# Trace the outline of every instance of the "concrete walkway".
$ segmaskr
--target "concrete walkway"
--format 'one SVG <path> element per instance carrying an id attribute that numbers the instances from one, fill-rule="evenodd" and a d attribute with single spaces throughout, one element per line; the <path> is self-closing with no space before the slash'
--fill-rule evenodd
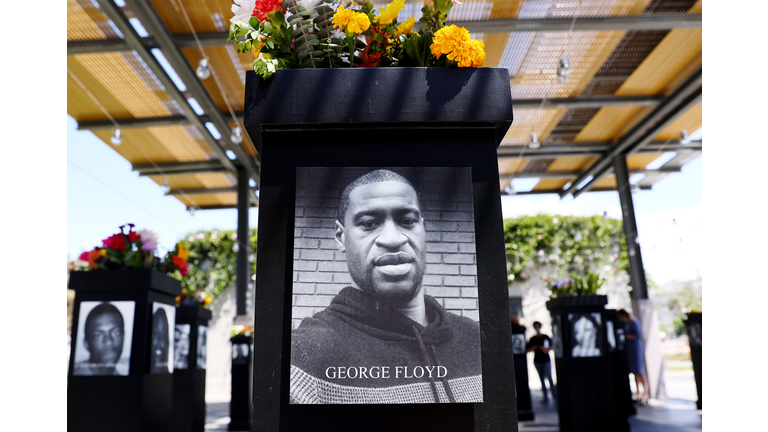
<path id="1" fill-rule="evenodd" d="M 632 432 L 698 432 L 702 430 L 702 411 L 696 409 L 696 389 L 692 370 L 687 368 L 691 362 L 673 362 L 674 369 L 668 369 L 665 373 L 665 383 L 668 396 L 668 400 L 661 400 L 651 399 L 647 406 L 636 406 L 637 414 L 629 418 L 630 427 Z M 519 432 L 559 432 L 557 409 L 556 405 L 552 403 L 545 405 L 541 404 L 542 394 L 540 388 L 531 389 L 535 421 L 519 422 Z M 206 432 L 223 432 L 228 431 L 229 418 L 229 402 L 217 400 L 207 403 L 206 424 Z"/>

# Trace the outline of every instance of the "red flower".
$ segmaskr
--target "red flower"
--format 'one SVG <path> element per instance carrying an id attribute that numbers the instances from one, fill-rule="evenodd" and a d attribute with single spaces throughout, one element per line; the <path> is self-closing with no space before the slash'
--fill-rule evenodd
<path id="1" fill-rule="evenodd" d="M 131 243 L 136 242 L 136 241 L 139 237 L 138 233 L 134 232 L 135 231 L 130 231 L 128 234 L 129 240 Z"/>
<path id="2" fill-rule="evenodd" d="M 381 59 L 382 53 L 378 52 L 372 53 L 359 53 L 359 57 L 364 61 L 359 67 L 377 67 Z"/>
<path id="3" fill-rule="evenodd" d="M 121 233 L 109 237 L 106 239 L 102 240 L 104 247 L 110 249 L 121 250 L 125 249 L 126 244 L 125 241 L 125 235 Z"/>
<path id="4" fill-rule="evenodd" d="M 256 17 L 260 23 L 267 20 L 267 15 L 274 12 L 278 11 L 285 12 L 286 8 L 281 7 L 282 0 L 255 0 L 255 7 L 252 14 L 252 17 Z"/>

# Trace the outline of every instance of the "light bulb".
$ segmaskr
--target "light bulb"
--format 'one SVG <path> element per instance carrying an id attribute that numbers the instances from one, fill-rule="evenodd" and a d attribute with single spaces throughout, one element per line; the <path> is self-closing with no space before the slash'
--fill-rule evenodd
<path id="1" fill-rule="evenodd" d="M 631 193 L 636 193 L 640 191 L 640 187 L 636 184 L 635 185 L 631 185 L 630 190 Z"/>
<path id="2" fill-rule="evenodd" d="M 110 141 L 113 145 L 118 146 L 122 144 L 122 133 L 120 128 L 115 128 L 112 135 Z"/>
<path id="3" fill-rule="evenodd" d="M 189 210 L 190 215 L 193 216 L 195 212 L 195 211 L 194 207 L 189 207 L 188 212 Z"/>
<path id="4" fill-rule="evenodd" d="M 691 143 L 692 139 L 691 139 L 689 134 L 687 130 L 683 130 L 681 133 L 680 142 L 680 144 L 686 145 Z"/>
<path id="5" fill-rule="evenodd" d="M 517 192 L 516 191 L 513 186 L 511 182 L 510 182 L 509 186 L 505 189 L 505 192 L 509 195 L 516 195 Z"/>
<path id="6" fill-rule="evenodd" d="M 162 184 L 162 189 L 165 194 L 168 194 L 171 190 L 171 188 L 169 183 L 166 179 Z"/>
<path id="7" fill-rule="evenodd" d="M 564 57 L 560 59 L 559 66 L 557 70 L 557 81 L 562 84 L 567 82 L 571 73 L 572 73 L 572 69 L 569 64 L 569 60 Z"/>
<path id="8" fill-rule="evenodd" d="M 207 58 L 202 58 L 199 62 L 196 72 L 197 77 L 203 80 L 209 78 L 211 73 L 209 66 L 209 62 Z"/>
<path id="9" fill-rule="evenodd" d="M 233 129 L 232 132 L 230 139 L 231 139 L 232 143 L 236 144 L 240 144 L 243 140 L 242 129 L 238 126 Z"/>
<path id="10" fill-rule="evenodd" d="M 528 142 L 528 147 L 533 150 L 540 148 L 541 144 L 538 139 L 538 135 L 536 133 L 532 133 L 531 136 L 529 144 Z"/>

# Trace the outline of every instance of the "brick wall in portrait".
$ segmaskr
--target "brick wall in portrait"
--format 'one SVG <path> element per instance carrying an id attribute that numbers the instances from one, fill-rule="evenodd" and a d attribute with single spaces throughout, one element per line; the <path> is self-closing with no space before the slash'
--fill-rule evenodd
<path id="1" fill-rule="evenodd" d="M 479 321 L 474 230 L 470 168 L 388 168 L 408 178 L 418 191 L 425 222 L 427 267 L 423 282 L 426 294 L 435 297 L 447 310 Z M 292 324 L 295 329 L 302 319 L 323 310 L 341 289 L 353 283 L 347 267 L 345 254 L 339 251 L 334 235 L 340 197 L 344 187 L 354 179 L 372 170 L 371 168 L 297 168 L 297 191 L 295 221 Z"/>

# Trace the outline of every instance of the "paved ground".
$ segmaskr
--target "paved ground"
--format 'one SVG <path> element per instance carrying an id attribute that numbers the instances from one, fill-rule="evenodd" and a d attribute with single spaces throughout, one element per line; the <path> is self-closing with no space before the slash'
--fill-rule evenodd
<path id="1" fill-rule="evenodd" d="M 631 432 L 698 432 L 702 430 L 702 411 L 696 409 L 696 402 L 697 397 L 692 368 L 687 370 L 691 362 L 666 362 L 669 368 L 664 375 L 668 398 L 666 401 L 651 399 L 647 406 L 636 406 L 637 414 L 629 418 Z M 542 396 L 540 388 L 531 388 L 534 405 L 535 421 L 520 422 L 519 427 L 520 432 L 559 432 L 557 409 L 554 404 L 542 405 L 540 401 Z M 229 403 L 225 401 L 211 401 L 207 403 L 206 424 L 206 432 L 223 432 L 228 430 L 229 418 Z"/>

